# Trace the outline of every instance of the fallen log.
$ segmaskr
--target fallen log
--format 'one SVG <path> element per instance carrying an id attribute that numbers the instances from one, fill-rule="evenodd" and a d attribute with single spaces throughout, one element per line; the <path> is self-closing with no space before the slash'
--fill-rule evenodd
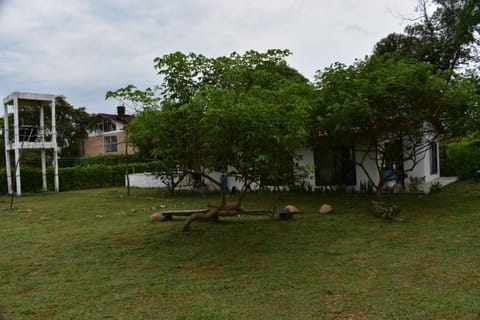
<path id="1" fill-rule="evenodd" d="M 167 220 L 171 220 L 175 216 L 190 216 L 194 214 L 199 214 L 206 213 L 211 209 L 206 208 L 202 209 L 197 209 L 175 210 L 168 210 L 156 212 L 151 216 L 158 216 L 160 215 L 164 217 L 163 221 Z M 236 209 L 232 210 L 221 210 L 218 212 L 218 216 L 226 216 L 228 217 L 240 215 L 265 215 L 272 216 L 276 213 L 270 210 L 239 210 Z"/>
<path id="2" fill-rule="evenodd" d="M 269 210 L 245 210 L 241 209 L 243 210 L 220 210 L 219 212 L 219 216 L 227 216 L 246 215 L 267 215 L 271 216 L 274 215 L 274 212 Z"/>
<path id="3" fill-rule="evenodd" d="M 193 214 L 202 213 L 206 213 L 210 210 L 207 208 L 203 208 L 205 209 L 196 209 L 176 210 L 167 210 L 154 213 L 151 217 L 151 222 L 153 216 L 163 216 L 163 219 L 157 221 L 161 221 L 172 220 L 173 216 L 190 216 Z"/>
<path id="4" fill-rule="evenodd" d="M 204 209 L 195 209 L 177 210 L 167 210 L 158 212 L 158 213 L 166 215 L 170 215 L 187 216 L 191 215 L 195 213 L 205 213 L 209 211 L 208 207 Z"/>

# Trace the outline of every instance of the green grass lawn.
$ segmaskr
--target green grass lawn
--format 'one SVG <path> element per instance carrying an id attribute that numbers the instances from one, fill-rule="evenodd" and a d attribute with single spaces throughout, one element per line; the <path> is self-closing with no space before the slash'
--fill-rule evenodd
<path id="1" fill-rule="evenodd" d="M 170 209 L 202 208 L 206 202 L 197 194 L 170 195 L 164 191 L 135 189 L 128 198 L 125 189 L 108 189 L 29 195 L 15 199 L 15 209 L 10 212 L 8 196 L 0 197 L 0 319 L 278 319 L 480 319 L 480 184 L 460 182 L 428 196 L 393 196 L 385 198 L 387 203 L 401 205 L 403 221 L 394 223 L 375 218 L 369 211 L 371 196 L 352 194 L 281 194 L 281 203 L 297 205 L 303 212 L 289 222 L 267 217 L 244 217 L 224 218 L 220 223 L 194 222 L 189 233 L 179 233 L 183 219 L 153 224 L 148 222 L 149 215 L 163 207 Z M 267 208 L 270 202 L 269 194 L 250 194 L 246 207 Z M 320 215 L 316 212 L 322 203 L 333 204 L 334 215 Z"/>

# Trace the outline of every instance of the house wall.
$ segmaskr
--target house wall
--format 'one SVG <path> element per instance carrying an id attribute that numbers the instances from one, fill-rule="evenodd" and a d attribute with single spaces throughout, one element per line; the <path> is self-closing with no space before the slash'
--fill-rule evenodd
<path id="1" fill-rule="evenodd" d="M 304 148 L 299 151 L 299 155 L 301 156 L 301 159 L 297 162 L 300 167 L 304 167 L 308 168 L 308 175 L 304 180 L 305 186 L 309 186 L 313 189 L 315 188 L 315 184 L 314 157 L 314 153 L 312 149 L 310 148 Z"/>
<path id="2" fill-rule="evenodd" d="M 165 188 L 167 187 L 156 175 L 149 172 L 143 173 L 137 173 L 129 174 L 129 183 L 131 187 L 148 188 Z M 244 184 L 233 177 L 229 177 L 227 180 L 229 190 L 232 190 L 232 186 L 233 187 L 240 191 Z M 184 181 L 177 189 L 188 188 L 186 189 L 191 189 L 193 181 L 191 177 L 186 177 Z M 206 179 L 203 179 L 204 183 L 207 185 L 209 190 L 218 190 L 218 186 L 212 183 Z M 213 178 L 220 182 L 221 172 L 209 172 L 208 174 Z M 258 188 L 258 185 L 253 185 L 252 188 L 254 190 Z M 127 185 L 127 180 L 125 180 L 125 184 Z"/>
<path id="3" fill-rule="evenodd" d="M 440 178 L 439 153 L 440 155 L 439 144 L 437 143 L 435 144 L 436 152 L 436 161 L 438 166 L 436 174 L 431 174 L 432 153 L 431 149 L 426 150 L 423 155 L 419 155 L 419 158 L 423 158 L 408 175 L 411 177 L 416 177 L 420 178 L 425 177 L 425 182 L 430 182 L 436 179 Z M 405 162 L 405 167 L 411 166 L 411 161 Z M 406 183 L 408 184 L 409 180 L 407 177 Z"/>
<path id="4" fill-rule="evenodd" d="M 379 175 L 376 162 L 376 155 L 372 152 L 366 156 L 364 162 L 363 160 L 363 165 L 367 171 L 373 181 L 377 182 L 379 179 Z M 360 190 L 362 184 L 368 185 L 370 181 L 367 175 L 363 169 L 358 165 L 356 165 L 356 171 L 357 183 L 354 190 Z M 360 161 L 365 154 L 365 152 L 358 150 L 365 150 L 367 147 L 359 147 L 361 148 L 356 147 L 355 157 L 356 161 Z"/>
<path id="5" fill-rule="evenodd" d="M 131 187 L 148 188 L 166 188 L 166 185 L 155 175 L 151 173 L 139 173 L 129 174 L 129 183 Z M 125 183 L 127 186 L 127 181 L 125 178 Z"/>
<path id="6" fill-rule="evenodd" d="M 306 186 L 310 186 L 314 190 L 321 187 L 316 186 L 315 171 L 315 162 L 313 149 L 309 148 L 305 148 L 299 151 L 302 159 L 298 161 L 299 166 L 309 167 L 309 173 L 307 177 L 303 181 Z M 372 157 L 367 157 L 364 162 L 364 166 L 368 171 L 374 181 L 378 181 L 378 174 L 375 162 L 373 155 Z M 357 165 L 356 168 L 356 185 L 352 187 L 356 190 L 360 190 L 361 183 L 368 183 L 369 180 L 363 169 Z M 355 156 L 357 160 L 364 156 L 362 152 L 356 149 Z"/>
<path id="7" fill-rule="evenodd" d="M 305 148 L 298 151 L 301 158 L 297 163 L 301 166 L 310 168 L 309 173 L 303 181 L 306 186 L 310 186 L 313 190 L 317 189 L 315 178 L 314 163 L 315 165 L 313 149 Z M 427 150 L 424 158 L 408 176 L 425 177 L 426 182 L 439 178 L 440 174 L 430 175 L 430 161 L 431 151 Z M 140 187 L 160 187 L 161 182 L 148 174 L 144 174 L 130 175 L 130 185 Z M 364 166 L 369 173 L 371 177 L 376 183 L 379 178 L 376 162 L 376 157 L 373 155 L 365 157 Z M 356 184 L 354 187 L 355 190 L 360 191 L 362 183 L 368 184 L 369 180 L 363 169 L 357 165 L 356 168 Z M 228 188 L 231 190 L 233 186 L 239 191 L 242 187 L 242 183 L 233 177 L 228 177 Z M 357 162 L 363 157 L 364 153 L 358 150 L 366 149 L 361 147 L 356 149 L 355 155 Z M 222 172 L 209 172 L 210 176 L 219 181 L 222 174 Z M 204 180 L 211 191 L 219 188 L 208 181 Z M 436 144 L 437 152 L 437 162 L 439 157 L 438 143 Z M 258 185 L 252 185 L 253 190 L 258 189 Z M 405 182 L 408 184 L 408 177 Z M 437 171 L 440 171 L 439 166 Z"/>
<path id="8" fill-rule="evenodd" d="M 232 190 L 233 186 L 236 190 L 240 190 L 243 186 L 243 182 L 238 180 L 234 177 L 228 177 L 227 180 L 227 185 L 229 190 Z M 222 172 L 210 171 L 212 172 L 208 172 L 208 176 L 209 175 L 216 180 L 219 181 L 221 180 Z M 209 186 L 210 190 L 214 190 L 218 189 L 218 186 L 209 181 L 205 179 L 204 178 L 204 182 Z M 258 189 L 258 185 L 253 183 L 251 187 L 253 190 Z M 229 167 L 227 171 L 231 171 L 234 169 Z"/>
<path id="9" fill-rule="evenodd" d="M 83 156 L 90 157 L 102 155 L 119 154 L 125 154 L 125 148 L 126 134 L 124 130 L 120 131 L 107 132 L 96 135 L 90 136 L 83 140 Z M 104 142 L 104 136 L 117 136 L 117 151 L 105 153 Z M 131 155 L 136 152 L 136 150 L 133 145 L 128 145 L 128 151 Z"/>
<path id="10" fill-rule="evenodd" d="M 437 154 L 438 174 L 430 174 L 431 170 L 431 156 L 432 154 L 430 150 L 425 151 L 424 159 L 420 161 L 408 175 L 408 177 L 417 177 L 420 178 L 425 177 L 425 182 L 427 183 L 440 177 L 439 156 L 439 146 L 436 142 Z M 313 169 L 304 181 L 305 185 L 310 185 L 314 189 L 319 188 L 316 184 L 315 178 L 314 163 L 315 165 L 314 153 L 312 149 L 304 148 L 299 153 L 303 158 L 297 163 L 301 166 L 309 166 Z M 376 162 L 376 156 L 372 152 L 371 156 L 367 155 L 362 163 L 374 182 L 377 183 L 379 179 L 379 175 Z M 358 165 L 356 165 L 356 184 L 353 188 L 357 191 L 361 189 L 361 184 L 368 184 L 370 180 L 364 170 Z M 357 146 L 355 149 L 355 157 L 356 161 L 360 161 L 364 155 L 365 147 Z M 408 168 L 411 164 L 411 162 L 406 162 L 404 167 Z M 407 186 L 410 180 L 407 178 L 405 182 Z"/>

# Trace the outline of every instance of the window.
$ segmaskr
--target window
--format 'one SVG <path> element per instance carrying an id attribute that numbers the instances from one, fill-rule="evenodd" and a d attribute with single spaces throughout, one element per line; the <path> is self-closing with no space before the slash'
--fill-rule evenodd
<path id="1" fill-rule="evenodd" d="M 116 129 L 116 124 L 110 119 L 101 119 L 96 125 L 95 131 L 100 132 L 104 132 L 115 131 Z"/>
<path id="2" fill-rule="evenodd" d="M 117 140 L 117 136 L 105 136 L 104 139 L 104 152 L 107 153 L 117 152 L 118 150 Z"/>
<path id="3" fill-rule="evenodd" d="M 432 142 L 430 145 L 430 174 L 433 175 L 438 174 L 438 155 L 437 144 L 436 142 Z"/>
<path id="4" fill-rule="evenodd" d="M 316 184 L 318 186 L 341 185 L 352 186 L 356 185 L 355 151 L 354 146 L 327 146 L 314 149 L 315 172 Z"/>

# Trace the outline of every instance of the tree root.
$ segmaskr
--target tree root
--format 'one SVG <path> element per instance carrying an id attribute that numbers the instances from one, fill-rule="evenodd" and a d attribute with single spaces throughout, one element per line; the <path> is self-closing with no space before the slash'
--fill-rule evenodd
<path id="1" fill-rule="evenodd" d="M 372 212 L 384 219 L 385 219 L 393 221 L 399 221 L 403 220 L 398 217 L 398 216 L 401 210 L 400 210 L 399 206 L 395 205 L 391 207 L 384 207 L 382 202 L 372 201 Z"/>
<path id="2" fill-rule="evenodd" d="M 188 231 L 189 228 L 191 223 L 195 220 L 205 220 L 214 219 L 218 222 L 218 215 L 220 211 L 220 209 L 217 209 L 213 210 L 209 210 L 208 212 L 204 213 L 197 213 L 190 215 L 184 223 L 182 227 L 181 231 L 184 232 Z"/>
<path id="3" fill-rule="evenodd" d="M 190 225 L 193 221 L 198 220 L 208 220 L 219 221 L 219 217 L 226 216 L 251 215 L 264 215 L 273 216 L 274 212 L 271 210 L 246 210 L 236 204 L 227 204 L 222 207 L 213 209 L 206 212 L 197 212 L 190 215 L 185 221 L 182 227 L 181 231 L 184 232 L 188 231 Z"/>

